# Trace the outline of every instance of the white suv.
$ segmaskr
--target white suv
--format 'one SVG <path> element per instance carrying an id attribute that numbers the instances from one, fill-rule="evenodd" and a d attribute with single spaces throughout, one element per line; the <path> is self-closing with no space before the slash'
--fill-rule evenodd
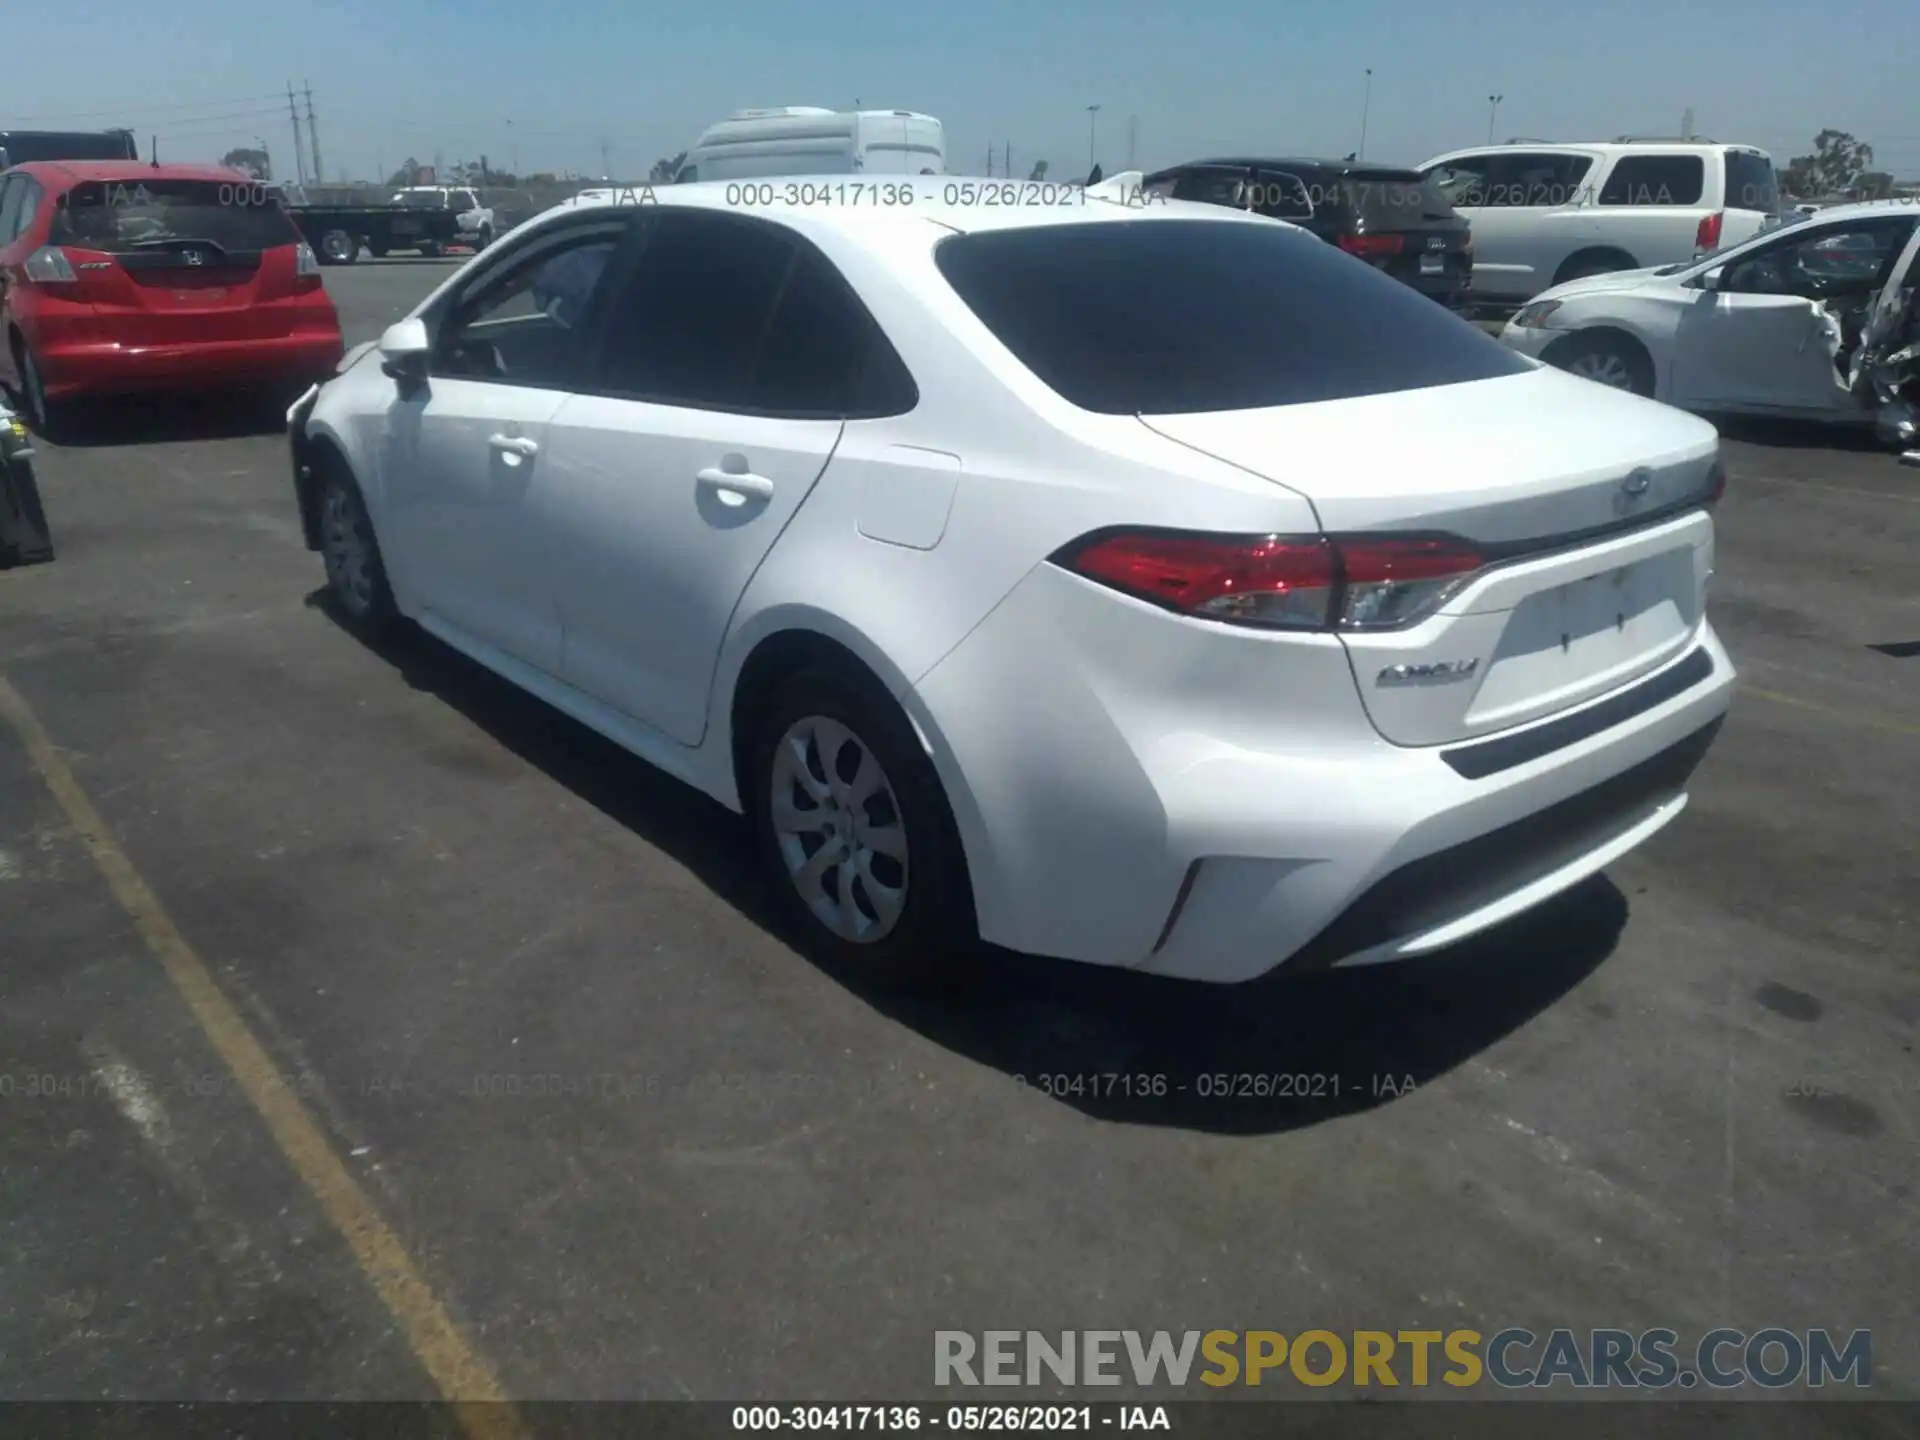
<path id="1" fill-rule="evenodd" d="M 1738 242 L 1758 232 L 1778 208 L 1778 186 L 1771 157 L 1760 149 L 1701 141 L 1623 141 L 1555 144 L 1520 141 L 1441 154 L 1418 168 L 1434 179 L 1458 212 L 1470 221 L 1474 250 L 1473 295 L 1479 301 L 1519 303 L 1565 281 L 1595 274 L 1692 261 L 1694 255 Z"/>

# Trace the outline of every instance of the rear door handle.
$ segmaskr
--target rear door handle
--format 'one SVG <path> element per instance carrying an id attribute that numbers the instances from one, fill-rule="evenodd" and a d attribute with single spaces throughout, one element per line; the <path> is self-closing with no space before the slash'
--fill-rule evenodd
<path id="1" fill-rule="evenodd" d="M 489 437 L 488 444 L 493 450 L 505 454 L 529 459 L 538 453 L 539 444 L 531 438 L 496 433 Z"/>
<path id="2" fill-rule="evenodd" d="M 774 483 L 770 478 L 747 472 L 738 473 L 710 467 L 699 471 L 696 478 L 704 486 L 743 498 L 768 499 L 774 494 Z"/>

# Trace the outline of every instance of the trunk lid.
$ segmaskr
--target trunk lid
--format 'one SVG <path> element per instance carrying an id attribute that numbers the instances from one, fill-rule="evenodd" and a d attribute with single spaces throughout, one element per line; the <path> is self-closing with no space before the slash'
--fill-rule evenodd
<path id="1" fill-rule="evenodd" d="M 262 304 L 296 294 L 298 233 L 265 186 L 157 177 L 151 180 L 88 182 L 69 191 L 53 223 L 48 242 L 65 250 L 78 282 L 77 297 L 93 305 L 101 318 L 112 322 L 115 339 L 131 346 L 271 338 L 290 333 L 287 314 Z"/>
<path id="2" fill-rule="evenodd" d="M 1712 561 L 1712 526 L 1702 506 L 1717 459 L 1717 435 L 1705 421 L 1545 368 L 1516 376 L 1303 406 L 1143 418 L 1157 432 L 1282 484 L 1308 498 L 1328 534 L 1441 532 L 1472 542 L 1486 563 L 1433 614 L 1406 629 L 1342 632 L 1363 700 L 1382 736 L 1402 745 L 1438 745 L 1537 720 L 1590 700 L 1654 670 L 1688 648 L 1699 628 Z"/>

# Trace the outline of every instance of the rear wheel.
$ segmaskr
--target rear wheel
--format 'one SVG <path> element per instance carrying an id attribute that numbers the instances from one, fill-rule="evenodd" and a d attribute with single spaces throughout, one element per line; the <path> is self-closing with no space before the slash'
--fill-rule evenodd
<path id="1" fill-rule="evenodd" d="M 970 886 L 954 823 L 936 773 L 898 705 L 876 682 L 831 670 L 808 670 L 781 681 L 759 709 L 748 754 L 749 809 L 766 870 L 809 949 L 830 968 L 879 989 L 919 988 L 956 977 L 958 960 L 975 938 Z"/>
<path id="2" fill-rule="evenodd" d="M 418 254 L 426 258 L 440 258 L 444 252 L 444 247 L 438 242 L 424 242 L 418 246 Z"/>
<path id="3" fill-rule="evenodd" d="M 484 250 L 492 243 L 493 237 L 492 230 L 483 226 L 474 236 L 472 248 L 476 254 Z"/>
<path id="4" fill-rule="evenodd" d="M 1635 268 L 1636 263 L 1632 257 L 1619 252 L 1602 251 L 1575 255 L 1556 274 L 1553 281 L 1556 285 L 1601 274 L 1615 273 Z"/>
<path id="5" fill-rule="evenodd" d="M 325 232 L 321 238 L 320 257 L 326 264 L 352 264 L 358 259 L 359 238 L 344 230 L 336 229 Z"/>
<path id="6" fill-rule="evenodd" d="M 1606 386 L 1649 397 L 1654 395 L 1655 377 L 1651 359 L 1639 344 L 1627 337 L 1607 333 L 1574 336 L 1543 356 L 1549 362 L 1570 373 Z"/>
<path id="7" fill-rule="evenodd" d="M 378 543 L 357 484 L 338 460 L 322 460 L 319 502 L 321 550 L 330 594 L 352 626 L 370 639 L 391 628 L 397 615 Z"/>
<path id="8" fill-rule="evenodd" d="M 45 391 L 44 378 L 31 350 L 21 343 L 16 352 L 17 367 L 21 376 L 23 401 L 29 426 L 43 439 L 55 440 L 64 420 L 63 408 L 56 402 L 50 401 Z"/>

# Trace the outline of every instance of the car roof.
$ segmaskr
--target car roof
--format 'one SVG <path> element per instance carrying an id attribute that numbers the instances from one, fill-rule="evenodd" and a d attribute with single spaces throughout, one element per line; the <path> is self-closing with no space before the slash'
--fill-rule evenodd
<path id="1" fill-rule="evenodd" d="M 69 183 L 151 180 L 201 180 L 221 183 L 242 182 L 249 185 L 260 183 L 252 176 L 231 167 L 183 164 L 154 166 L 150 163 L 131 160 L 49 160 L 22 162 L 5 173 L 25 172 L 45 180 Z"/>
<path id="2" fill-rule="evenodd" d="M 1313 167 L 1336 169 L 1347 174 L 1409 174 L 1414 167 L 1387 164 L 1380 162 L 1350 161 L 1341 159 L 1292 156 L 1243 156 L 1199 159 L 1168 167 L 1154 173 L 1161 176 L 1187 170 L 1214 167 L 1250 167 L 1281 166 L 1302 168 Z"/>
<path id="3" fill-rule="evenodd" d="M 1451 158 L 1511 151 L 1516 153 L 1565 151 L 1614 155 L 1673 153 L 1701 154 L 1735 152 L 1759 155 L 1771 160 L 1771 154 L 1762 147 L 1738 143 L 1697 140 L 1586 141 L 1580 140 L 1514 140 L 1508 142 L 1460 147 L 1442 153 L 1423 163 L 1420 168 Z"/>
<path id="4" fill-rule="evenodd" d="M 1141 183 L 1137 171 L 1088 187 L 1073 182 L 1029 181 L 948 175 L 857 178 L 842 174 L 602 188 L 586 192 L 535 219 L 537 223 L 558 212 L 647 206 L 728 211 L 806 223 L 802 229 L 848 236 L 854 243 L 936 227 L 948 233 L 971 233 L 1045 225 L 1113 222 L 1173 215 L 1226 223 L 1280 223 L 1211 204 L 1141 196 L 1137 190 L 1122 190 L 1123 182 Z M 911 202 L 899 199 L 910 190 Z"/>
<path id="5" fill-rule="evenodd" d="M 1804 216 L 1790 228 L 1799 229 L 1809 225 L 1825 225 L 1836 221 L 1845 222 L 1862 219 L 1876 218 L 1903 212 L 1914 213 L 1916 208 L 1912 200 L 1895 197 L 1882 200 L 1855 202 L 1827 206 Z"/>

